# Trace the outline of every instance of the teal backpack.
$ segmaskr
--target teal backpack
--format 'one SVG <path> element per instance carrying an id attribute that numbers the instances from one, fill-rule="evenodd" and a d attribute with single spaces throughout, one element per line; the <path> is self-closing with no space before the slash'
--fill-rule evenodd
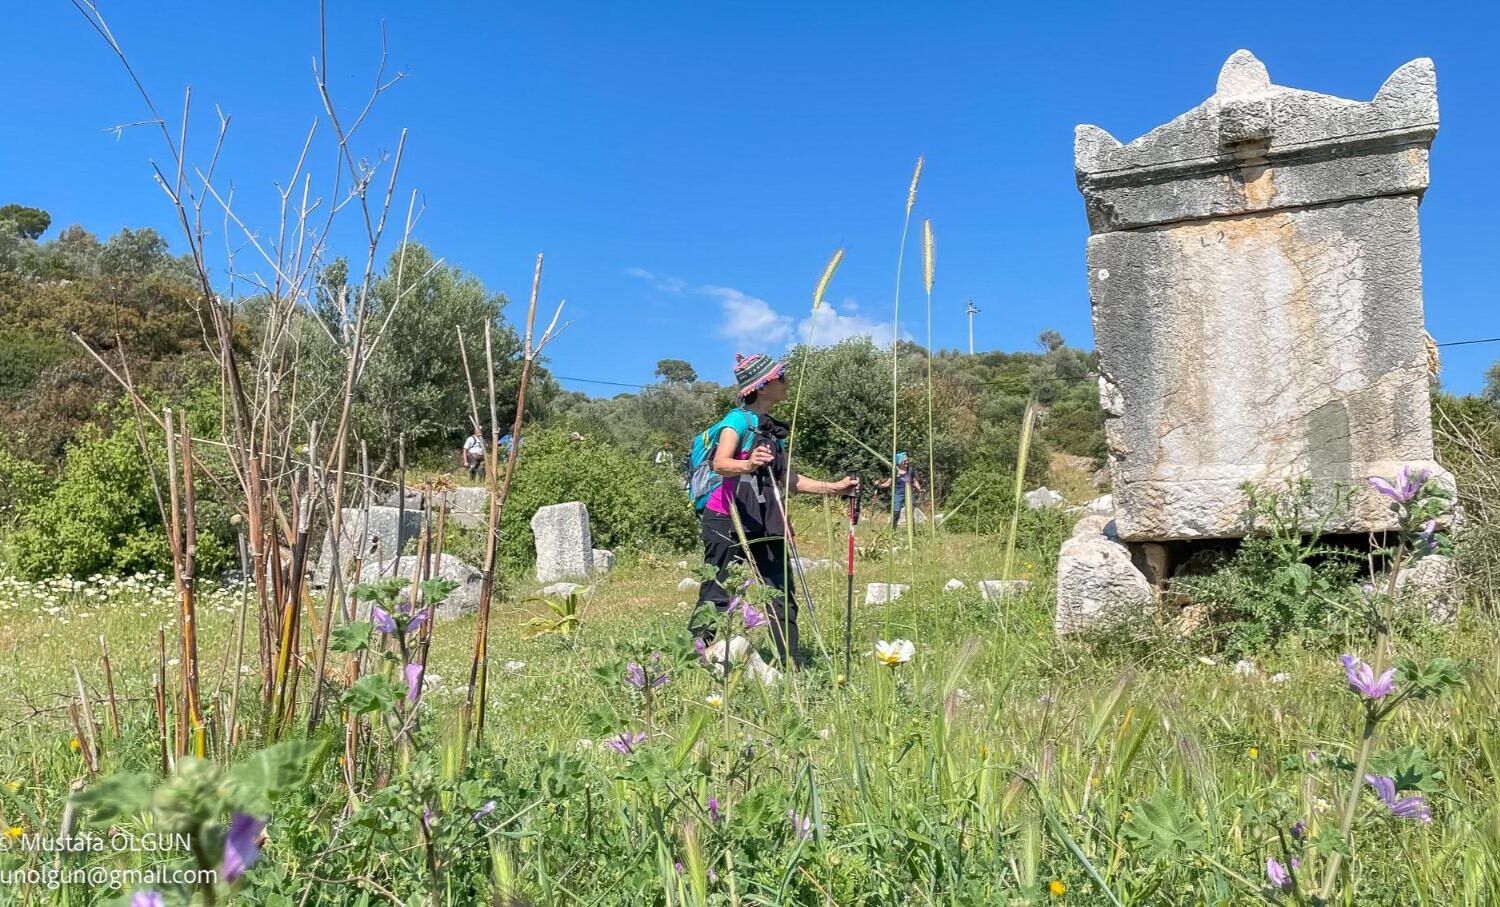
<path id="1" fill-rule="evenodd" d="M 712 465 L 720 434 L 725 427 L 736 429 L 740 437 L 740 453 L 747 453 L 755 441 L 758 418 L 751 410 L 742 407 L 732 410 L 716 423 L 694 438 L 691 449 L 688 488 L 695 512 L 702 513 L 706 506 L 709 498 L 722 482 L 723 477 L 715 472 Z"/>

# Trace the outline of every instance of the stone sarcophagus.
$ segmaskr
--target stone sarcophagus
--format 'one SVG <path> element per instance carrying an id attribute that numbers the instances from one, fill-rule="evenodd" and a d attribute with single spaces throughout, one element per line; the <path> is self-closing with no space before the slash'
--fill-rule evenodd
<path id="1" fill-rule="evenodd" d="M 1094 126 L 1077 127 L 1074 161 L 1090 224 L 1087 261 L 1114 493 L 1116 538 L 1126 542 L 1240 537 L 1247 530 L 1242 484 L 1308 478 L 1320 496 L 1348 487 L 1354 498 L 1329 532 L 1364 533 L 1394 526 L 1388 502 L 1367 488 L 1367 476 L 1391 476 L 1407 463 L 1448 479 L 1433 461 L 1429 400 L 1429 340 L 1424 332 L 1417 208 L 1428 181 L 1428 150 L 1439 123 L 1432 61 L 1421 58 L 1398 69 L 1367 104 L 1274 85 L 1259 60 L 1240 50 L 1225 63 L 1214 95 L 1196 108 L 1126 145 Z"/>

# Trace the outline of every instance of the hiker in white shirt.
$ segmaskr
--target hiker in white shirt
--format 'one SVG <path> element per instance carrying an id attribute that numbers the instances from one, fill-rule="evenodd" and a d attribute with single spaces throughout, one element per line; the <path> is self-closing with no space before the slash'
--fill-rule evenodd
<path id="1" fill-rule="evenodd" d="M 483 468 L 486 444 L 480 431 L 476 429 L 464 444 L 462 453 L 465 466 L 468 470 L 471 480 L 476 479 Z"/>

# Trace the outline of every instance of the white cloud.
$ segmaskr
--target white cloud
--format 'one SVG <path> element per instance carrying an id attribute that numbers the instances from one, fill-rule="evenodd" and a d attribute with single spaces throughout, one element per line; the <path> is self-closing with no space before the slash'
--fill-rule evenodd
<path id="1" fill-rule="evenodd" d="M 680 295 L 686 288 L 686 283 L 678 278 L 666 275 L 659 275 L 640 267 L 632 266 L 626 268 L 624 273 L 629 276 L 649 282 L 652 286 L 661 291 L 676 295 Z"/>
<path id="2" fill-rule="evenodd" d="M 792 337 L 794 320 L 789 316 L 778 313 L 763 299 L 750 296 L 734 288 L 713 286 L 704 286 L 693 292 L 719 299 L 724 318 L 719 330 L 720 335 L 741 345 L 761 350 L 788 342 Z"/>
<path id="3" fill-rule="evenodd" d="M 828 301 L 816 312 L 800 319 L 777 311 L 766 301 L 735 288 L 714 285 L 690 286 L 682 279 L 668 275 L 660 275 L 639 267 L 630 267 L 624 270 L 627 275 L 646 281 L 659 290 L 678 295 L 687 294 L 708 297 L 719 301 L 722 317 L 717 334 L 740 347 L 741 352 L 757 351 L 776 352 L 809 339 L 816 345 L 826 346 L 857 337 L 868 337 L 878 345 L 889 345 L 892 334 L 892 323 L 862 316 L 856 299 L 846 298 L 836 305 Z M 910 335 L 903 332 L 902 339 L 910 339 Z"/>
<path id="4" fill-rule="evenodd" d="M 826 302 L 816 313 L 812 313 L 799 323 L 797 336 L 798 340 L 810 340 L 814 345 L 821 346 L 831 345 L 855 337 L 868 336 L 876 345 L 889 345 L 892 335 L 892 325 L 888 322 L 882 322 L 856 314 L 858 307 L 852 300 L 845 300 L 844 307 L 850 314 L 841 313 L 834 305 Z M 903 332 L 903 338 L 910 338 Z"/>

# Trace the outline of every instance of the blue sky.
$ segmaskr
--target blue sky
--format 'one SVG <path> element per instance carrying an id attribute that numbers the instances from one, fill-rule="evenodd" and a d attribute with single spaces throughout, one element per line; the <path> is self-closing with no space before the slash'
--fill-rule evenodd
<path id="1" fill-rule="evenodd" d="M 426 208 L 415 235 L 443 257 L 524 302 L 536 252 L 547 253 L 543 299 L 568 298 L 569 329 L 548 351 L 558 374 L 631 383 L 649 382 L 657 358 L 688 358 L 705 377 L 728 381 L 733 351 L 782 346 L 802 329 L 813 286 L 833 249 L 849 249 L 829 295 L 839 319 L 819 322 L 817 340 L 870 329 L 889 337 L 896 253 L 907 187 L 916 157 L 927 159 L 915 216 L 933 218 L 938 250 L 934 324 L 936 346 L 966 344 L 965 300 L 977 301 L 976 348 L 1027 350 L 1046 327 L 1092 346 L 1084 268 L 1085 217 L 1072 172 L 1072 127 L 1092 122 L 1127 142 L 1211 95 L 1220 64 L 1240 46 L 1254 51 L 1280 84 L 1367 100 L 1396 66 L 1421 55 L 1436 59 L 1442 117 L 1422 219 L 1428 328 L 1440 342 L 1500 336 L 1500 313 L 1489 268 L 1500 247 L 1490 176 L 1500 135 L 1495 56 L 1500 20 L 1494 4 L 1267 4 L 1233 10 L 1196 4 L 798 3 L 368 3 L 330 2 L 330 80 L 345 117 L 364 102 L 385 26 L 392 70 L 406 73 L 365 123 L 359 147 L 373 158 L 409 129 L 402 184 L 421 191 Z M 159 136 L 145 129 L 108 130 L 146 117 L 120 67 L 68 2 L 7 2 L 7 89 L 0 93 L 0 200 L 34 204 L 106 236 L 123 226 L 153 225 L 175 239 L 174 221 L 147 163 L 163 156 Z M 310 70 L 317 47 L 316 3 L 101 2 L 105 14 L 165 113 L 177 120 L 184 86 L 193 85 L 195 159 L 206 157 L 215 104 L 233 117 L 220 174 L 231 178 L 245 220 L 271 229 L 276 192 L 320 107 Z M 1476 391 L 1500 344 L 1445 348 L 1445 385 L 1459 392 Z M 912 243 L 902 301 L 902 331 L 924 338 L 919 255 Z M 564 381 L 571 388 L 607 395 L 614 387 Z"/>

